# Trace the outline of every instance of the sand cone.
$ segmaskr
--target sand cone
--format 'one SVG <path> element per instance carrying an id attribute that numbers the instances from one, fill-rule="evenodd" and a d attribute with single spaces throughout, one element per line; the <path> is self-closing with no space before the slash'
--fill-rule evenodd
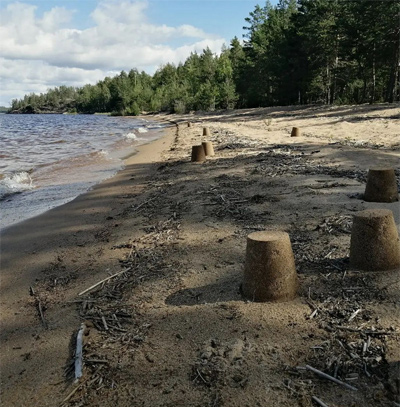
<path id="1" fill-rule="evenodd" d="M 244 296 L 250 300 L 262 302 L 270 301 L 271 302 L 288 301 L 295 298 L 298 286 L 298 282 L 290 239 L 288 234 L 284 232 L 274 231 L 262 231 L 251 233 L 247 238 L 246 259 L 244 273 L 244 279 L 242 288 Z"/>
<path id="2" fill-rule="evenodd" d="M 214 150 L 212 142 L 202 142 L 202 145 L 206 156 L 214 156 Z"/>
<path id="3" fill-rule="evenodd" d="M 351 233 L 350 254 L 350 264 L 352 268 L 369 271 L 390 270 L 400 266 L 400 244 L 397 230 L 392 211 L 385 209 L 368 209 L 354 214 L 353 224 Z"/>
<path id="4" fill-rule="evenodd" d="M 395 173 L 393 168 L 371 168 L 368 173 L 367 182 L 364 196 L 364 200 L 370 202 L 391 202 L 398 201 L 399 197 Z"/>
<path id="5" fill-rule="evenodd" d="M 203 136 L 207 136 L 206 137 L 210 136 L 210 132 L 209 128 L 205 127 L 203 129 Z"/>
<path id="6" fill-rule="evenodd" d="M 301 132 L 299 128 L 297 127 L 293 127 L 291 133 L 291 137 L 299 137 L 301 134 Z"/>
<path id="7" fill-rule="evenodd" d="M 201 162 L 205 161 L 206 158 L 203 146 L 202 145 L 198 145 L 196 146 L 192 146 L 192 150 L 191 161 L 194 162 Z"/>

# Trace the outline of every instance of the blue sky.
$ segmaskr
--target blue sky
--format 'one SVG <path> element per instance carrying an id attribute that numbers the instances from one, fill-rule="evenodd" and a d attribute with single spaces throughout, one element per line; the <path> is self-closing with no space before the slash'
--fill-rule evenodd
<path id="1" fill-rule="evenodd" d="M 16 1 L 0 0 L 0 105 L 8 106 L 12 99 L 21 97 L 30 92 L 41 93 L 51 87 L 63 85 L 78 86 L 88 83 L 95 83 L 106 76 L 113 76 L 123 69 L 127 71 L 136 68 L 152 74 L 159 66 L 168 62 L 177 63 L 184 61 L 191 51 L 200 51 L 208 46 L 215 54 L 235 36 L 242 39 L 244 20 L 258 3 L 263 6 L 266 1 L 248 0 L 129 0 L 22 0 Z"/>

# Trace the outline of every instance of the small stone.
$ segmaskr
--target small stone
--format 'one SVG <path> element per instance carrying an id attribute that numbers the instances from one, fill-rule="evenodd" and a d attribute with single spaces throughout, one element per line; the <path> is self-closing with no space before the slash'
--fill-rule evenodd
<path id="1" fill-rule="evenodd" d="M 147 354 L 146 353 L 145 357 L 148 362 L 153 363 L 154 363 L 154 359 L 151 355 Z"/>

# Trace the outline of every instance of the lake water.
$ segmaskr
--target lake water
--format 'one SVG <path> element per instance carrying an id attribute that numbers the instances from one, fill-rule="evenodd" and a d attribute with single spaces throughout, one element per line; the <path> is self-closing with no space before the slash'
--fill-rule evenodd
<path id="1" fill-rule="evenodd" d="M 87 190 L 92 186 L 113 175 L 123 167 L 123 159 L 134 152 L 136 146 L 149 142 L 161 136 L 163 125 L 142 119 L 93 115 L 16 115 L 0 114 L 0 215 L 1 219 L 0 228 L 6 227 L 39 214 L 70 201 Z"/>

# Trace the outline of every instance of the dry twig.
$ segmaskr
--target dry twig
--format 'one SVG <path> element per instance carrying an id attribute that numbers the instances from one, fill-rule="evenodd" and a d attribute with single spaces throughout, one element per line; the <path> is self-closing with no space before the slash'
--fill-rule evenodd
<path id="1" fill-rule="evenodd" d="M 78 294 L 78 296 L 80 296 L 92 290 L 103 283 L 108 281 L 122 274 L 131 270 L 131 267 L 128 268 L 123 270 L 108 277 L 102 280 L 88 288 Z"/>
<path id="2" fill-rule="evenodd" d="M 322 407 L 329 407 L 328 405 L 315 396 L 312 396 L 312 400 L 316 402 L 316 403 Z"/>
<path id="3" fill-rule="evenodd" d="M 308 365 L 306 365 L 306 369 L 311 371 L 324 378 L 330 380 L 351 390 L 357 391 L 357 388 L 341 381 L 323 372 Z"/>

